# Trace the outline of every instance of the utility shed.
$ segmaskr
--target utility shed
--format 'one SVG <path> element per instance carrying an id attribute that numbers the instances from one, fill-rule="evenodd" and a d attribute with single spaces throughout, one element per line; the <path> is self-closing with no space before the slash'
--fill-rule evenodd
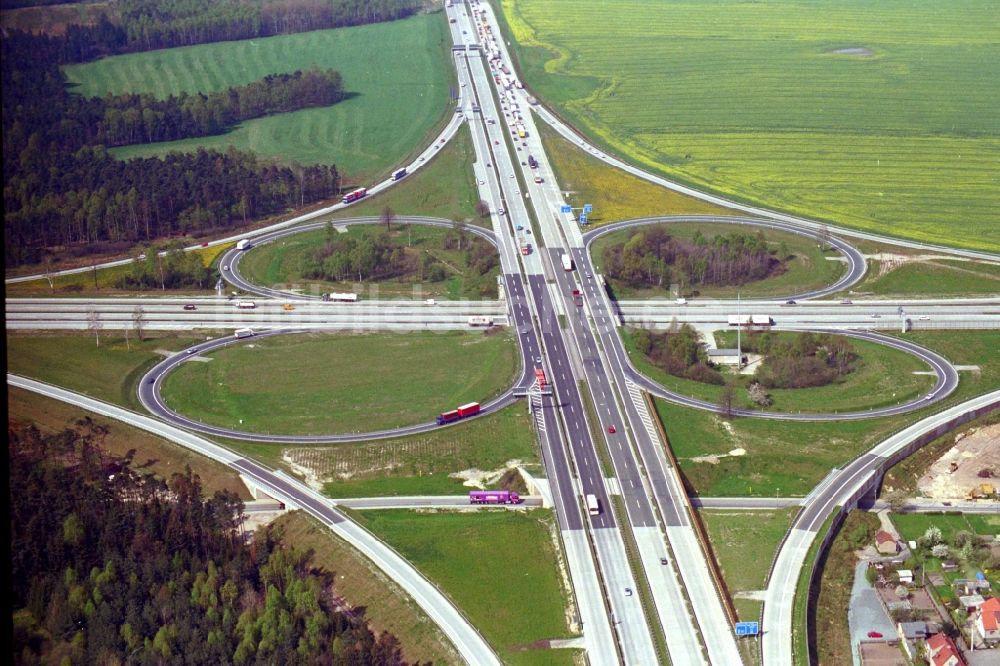
<path id="1" fill-rule="evenodd" d="M 710 362 L 720 365 L 730 365 L 737 366 L 741 364 L 741 355 L 737 349 L 733 348 L 729 349 L 711 349 L 706 352 Z"/>

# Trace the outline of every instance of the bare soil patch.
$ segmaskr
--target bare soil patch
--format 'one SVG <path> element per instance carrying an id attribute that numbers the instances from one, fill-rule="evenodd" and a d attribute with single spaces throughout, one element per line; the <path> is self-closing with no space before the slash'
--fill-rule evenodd
<path id="1" fill-rule="evenodd" d="M 833 53 L 839 55 L 846 55 L 864 57 L 871 57 L 875 55 L 873 50 L 863 47 L 847 47 L 834 50 Z"/>
<path id="2" fill-rule="evenodd" d="M 960 499 L 969 497 L 971 492 L 982 484 L 987 483 L 1000 486 L 1000 433 L 1000 423 L 979 428 L 972 429 L 955 436 L 955 445 L 946 451 L 928 470 L 918 481 L 918 488 L 925 496 L 936 499 Z M 979 477 L 981 470 L 989 470 L 990 477 Z"/>

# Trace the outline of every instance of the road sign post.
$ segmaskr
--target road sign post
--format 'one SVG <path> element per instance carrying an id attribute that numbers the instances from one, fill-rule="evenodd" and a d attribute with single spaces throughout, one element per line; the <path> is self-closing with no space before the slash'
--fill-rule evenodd
<path id="1" fill-rule="evenodd" d="M 737 622 L 735 626 L 735 632 L 737 637 L 748 636 L 755 636 L 759 634 L 759 622 L 753 621 L 746 622 Z"/>
<path id="2" fill-rule="evenodd" d="M 562 205 L 560 208 L 560 212 L 563 213 L 570 213 L 573 211 L 572 210 L 571 206 L 567 205 Z"/>
<path id="3" fill-rule="evenodd" d="M 585 204 L 583 208 L 583 213 L 588 214 L 592 212 L 593 208 L 592 204 Z"/>

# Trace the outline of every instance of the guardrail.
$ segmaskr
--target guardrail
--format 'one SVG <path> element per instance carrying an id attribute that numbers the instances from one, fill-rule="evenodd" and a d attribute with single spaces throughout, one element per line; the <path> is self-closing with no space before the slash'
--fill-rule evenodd
<path id="1" fill-rule="evenodd" d="M 737 614 L 732 597 L 725 582 L 711 546 L 706 530 L 696 509 L 691 502 L 687 500 L 685 507 L 697 537 L 710 572 L 715 589 L 730 624 L 735 627 L 737 620 Z M 671 472 L 675 477 L 679 488 L 686 489 L 680 473 L 678 462 L 673 452 L 664 426 L 653 401 L 648 392 L 642 391 L 643 398 L 659 435 L 664 443 L 664 450 L 670 464 Z"/>

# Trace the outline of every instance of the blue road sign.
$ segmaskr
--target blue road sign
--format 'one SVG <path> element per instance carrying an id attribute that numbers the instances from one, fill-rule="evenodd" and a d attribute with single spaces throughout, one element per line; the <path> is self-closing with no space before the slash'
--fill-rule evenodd
<path id="1" fill-rule="evenodd" d="M 750 621 L 746 622 L 737 622 L 735 626 L 736 634 L 737 637 L 744 636 L 754 636 L 759 634 L 759 623 L 755 621 Z"/>
<path id="2" fill-rule="evenodd" d="M 583 212 L 586 213 L 591 213 L 593 209 L 593 208 L 592 204 L 585 204 L 583 208 Z"/>
<path id="3" fill-rule="evenodd" d="M 582 213 L 581 213 L 579 217 L 579 220 L 580 224 L 584 224 L 584 225 L 588 223 L 586 214 Z"/>
<path id="4" fill-rule="evenodd" d="M 562 213 L 570 213 L 572 210 L 571 206 L 567 205 L 562 205 L 560 209 L 561 214 Z"/>

